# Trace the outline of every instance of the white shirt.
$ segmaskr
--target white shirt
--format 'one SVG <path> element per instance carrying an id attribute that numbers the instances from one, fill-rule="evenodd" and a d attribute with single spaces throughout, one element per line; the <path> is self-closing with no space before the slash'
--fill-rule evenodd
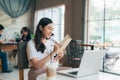
<path id="1" fill-rule="evenodd" d="M 45 53 L 41 53 L 41 51 L 38 51 L 36 50 L 34 40 L 30 40 L 27 45 L 27 52 L 29 64 L 29 66 L 33 66 L 32 65 L 30 62 L 31 59 L 34 58 L 38 58 L 39 60 L 44 58 L 53 51 L 54 47 L 54 42 L 49 39 L 49 41 L 48 39 L 46 43 L 45 44 L 46 48 L 44 52 Z"/>

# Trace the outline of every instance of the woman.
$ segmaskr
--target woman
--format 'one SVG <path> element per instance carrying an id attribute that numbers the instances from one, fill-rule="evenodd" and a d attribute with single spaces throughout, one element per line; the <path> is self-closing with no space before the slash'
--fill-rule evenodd
<path id="1" fill-rule="evenodd" d="M 63 56 L 63 51 L 59 51 L 61 52 L 55 56 L 57 51 L 58 51 L 59 47 L 59 45 L 54 43 L 51 39 L 50 39 L 53 34 L 52 32 L 53 30 L 54 29 L 52 20 L 48 18 L 42 18 L 39 22 L 36 29 L 35 36 L 34 40 L 30 40 L 27 45 L 27 49 L 28 59 L 30 66 L 30 70 L 28 76 L 28 80 L 36 80 L 36 77 L 41 74 L 45 72 L 45 68 L 46 64 L 52 62 L 50 61 L 55 62 L 55 61 L 58 62 Z"/>
<path id="2" fill-rule="evenodd" d="M 30 29 L 27 27 L 23 27 L 21 30 L 22 37 L 21 37 L 20 41 L 27 42 L 30 40 L 31 40 Z"/>
<path id="3" fill-rule="evenodd" d="M 27 27 L 23 27 L 21 30 L 22 37 L 19 39 L 20 38 L 16 38 L 16 41 L 19 42 L 29 42 L 27 41 L 31 40 L 30 29 Z M 13 67 L 18 68 L 17 63 L 18 65 L 18 63 L 17 59 L 18 61 L 17 56 L 17 50 L 13 50 L 13 58 L 14 56 L 16 63 L 15 61 L 15 66 Z"/>

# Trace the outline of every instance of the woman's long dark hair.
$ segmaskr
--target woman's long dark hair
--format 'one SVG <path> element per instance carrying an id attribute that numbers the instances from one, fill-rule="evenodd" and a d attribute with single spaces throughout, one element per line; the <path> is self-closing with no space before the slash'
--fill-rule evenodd
<path id="1" fill-rule="evenodd" d="M 45 46 L 41 41 L 42 37 L 44 36 L 41 30 L 40 31 L 40 27 L 45 28 L 45 26 L 51 23 L 53 23 L 51 19 L 45 17 L 41 19 L 38 24 L 36 29 L 34 43 L 35 41 L 35 46 L 37 50 L 37 51 L 41 51 L 43 53 L 46 47 Z"/>

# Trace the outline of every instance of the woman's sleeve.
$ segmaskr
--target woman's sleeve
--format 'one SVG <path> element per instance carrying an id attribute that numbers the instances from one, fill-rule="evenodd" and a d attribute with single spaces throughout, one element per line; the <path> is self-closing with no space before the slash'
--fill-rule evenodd
<path id="1" fill-rule="evenodd" d="M 27 45 L 27 50 L 28 60 L 32 59 L 33 58 L 37 58 L 37 54 L 36 56 L 37 52 L 37 51 L 33 42 L 31 41 L 29 41 Z"/>

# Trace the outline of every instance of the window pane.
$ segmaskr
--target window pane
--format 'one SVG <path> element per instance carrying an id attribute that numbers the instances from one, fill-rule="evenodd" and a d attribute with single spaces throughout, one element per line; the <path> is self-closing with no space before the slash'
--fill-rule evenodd
<path id="1" fill-rule="evenodd" d="M 42 10 L 36 12 L 36 20 L 37 18 L 36 25 L 42 17 L 47 17 L 53 20 L 54 26 L 54 32 L 53 30 L 54 35 L 54 39 L 58 41 L 61 41 L 63 39 L 64 35 L 64 18 L 65 6 L 64 5 L 60 6 L 55 7 Z"/>
<path id="2" fill-rule="evenodd" d="M 87 26 L 86 31 L 90 31 L 85 33 L 87 33 L 87 38 L 85 38 L 89 40 L 85 42 L 89 42 L 91 44 L 98 44 L 100 45 L 94 48 L 105 49 L 107 54 L 104 59 L 106 59 L 104 63 L 104 71 L 109 73 L 109 72 L 114 74 L 115 73 L 120 74 L 119 63 L 120 65 L 119 60 L 116 64 L 116 61 L 119 59 L 109 57 L 107 56 L 112 56 L 110 55 L 117 57 L 115 56 L 119 56 L 120 44 L 120 14 L 120 0 L 85 0 L 88 1 L 89 6 L 87 5 L 89 9 L 87 12 L 88 12 L 87 17 L 88 18 L 90 18 L 86 20 Z"/>
<path id="3" fill-rule="evenodd" d="M 104 12 L 103 13 L 104 9 L 104 0 L 89 0 L 89 12 L 88 10 L 89 14 L 89 20 L 101 20 L 102 19 L 103 21 L 104 16 L 103 18 Z"/>
<path id="4" fill-rule="evenodd" d="M 108 43 L 112 44 L 114 46 L 120 46 L 120 39 L 119 41 L 120 37 L 120 33 L 119 35 L 120 31 L 120 20 L 112 20 L 110 21 L 106 21 L 105 34 L 105 41 Z"/>
<path id="5" fill-rule="evenodd" d="M 103 21 L 92 21 L 88 23 L 89 25 L 89 39 L 90 43 L 89 41 L 90 44 L 95 44 L 104 43 L 102 42 L 103 40 Z"/>
<path id="6" fill-rule="evenodd" d="M 60 20 L 61 22 L 61 17 L 57 17 L 62 15 L 62 10 L 61 13 L 59 8 L 55 8 L 51 11 L 53 12 L 52 16 L 53 14 L 52 19 L 54 23 L 55 21 L 55 24 L 60 24 L 61 23 Z"/>
<path id="7" fill-rule="evenodd" d="M 43 16 L 46 17 L 50 18 L 51 20 L 52 14 L 52 9 L 51 8 L 49 9 L 45 9 L 43 12 Z"/>
<path id="8" fill-rule="evenodd" d="M 110 19 L 114 18 L 112 19 L 116 18 L 120 18 L 120 0 L 105 0 L 106 2 L 106 4 L 105 9 L 106 7 L 105 12 L 106 10 L 105 14 L 106 13 L 105 17 L 107 18 L 105 19 Z"/>

